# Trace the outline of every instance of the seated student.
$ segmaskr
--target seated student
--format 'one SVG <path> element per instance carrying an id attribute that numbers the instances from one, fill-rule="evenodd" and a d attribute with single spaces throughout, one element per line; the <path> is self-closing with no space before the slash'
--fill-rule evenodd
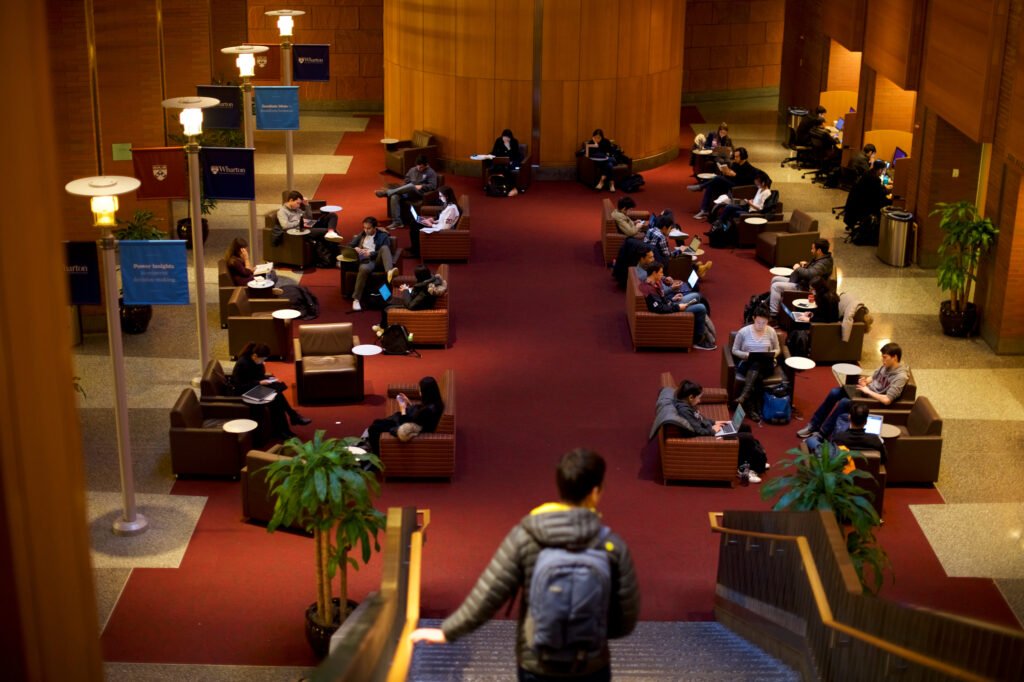
<path id="1" fill-rule="evenodd" d="M 278 211 L 277 222 L 272 229 L 272 240 L 275 245 L 279 244 L 287 230 L 307 228 L 311 232 L 306 238 L 313 241 L 318 258 L 318 265 L 331 268 L 335 267 L 334 258 L 337 252 L 336 246 L 325 239 L 328 232 L 336 232 L 338 217 L 336 213 L 330 213 L 322 214 L 318 220 L 313 222 L 311 208 L 300 192 L 293 190 L 288 193 L 285 201 Z"/>
<path id="2" fill-rule="evenodd" d="M 838 423 L 831 440 L 834 446 L 845 446 L 851 451 L 857 451 L 874 450 L 880 453 L 881 464 L 886 464 L 886 452 L 884 443 L 881 437 L 876 434 L 867 433 L 866 429 L 867 419 L 870 413 L 870 408 L 862 403 L 855 403 L 849 409 L 849 427 L 841 431 Z M 805 440 L 808 448 L 811 452 L 819 450 L 822 441 L 813 436 Z M 840 419 L 840 424 L 844 420 Z"/>
<path id="3" fill-rule="evenodd" d="M 696 162 L 697 156 L 694 152 L 698 150 L 711 150 L 715 156 L 719 156 L 727 158 L 731 155 L 733 144 L 731 138 L 728 134 L 728 127 L 727 123 L 721 122 L 716 130 L 708 132 L 706 135 L 696 135 L 692 149 L 689 162 L 691 166 L 695 166 Z"/>
<path id="4" fill-rule="evenodd" d="M 453 229 L 461 214 L 461 210 L 456 201 L 454 190 L 446 185 L 439 188 L 439 197 L 443 207 L 437 218 L 423 216 L 415 221 L 410 221 L 410 251 L 413 256 L 419 257 L 420 235 L 420 230 L 425 227 L 443 229 Z"/>
<path id="5" fill-rule="evenodd" d="M 358 257 L 358 261 L 354 263 L 343 263 L 343 268 L 358 268 L 354 290 L 352 310 L 357 311 L 363 310 L 360 301 L 363 295 L 366 283 L 371 272 L 378 270 L 387 272 L 389 283 L 397 271 L 393 263 L 393 256 L 390 249 L 388 233 L 378 229 L 378 221 L 374 216 L 364 218 L 362 232 L 354 237 L 348 246 L 354 248 Z"/>
<path id="6" fill-rule="evenodd" d="M 874 160 L 870 171 L 864 173 L 851 190 L 848 195 L 844 210 L 844 222 L 849 231 L 866 219 L 872 217 L 880 219 L 881 209 L 892 202 L 888 197 L 888 190 L 882 182 L 881 178 L 886 168 L 885 162 L 880 160 Z"/>
<path id="7" fill-rule="evenodd" d="M 875 160 L 877 150 L 874 144 L 869 143 L 864 146 L 862 150 L 856 153 L 851 160 L 851 167 L 854 171 L 858 179 L 871 169 Z"/>
<path id="8" fill-rule="evenodd" d="M 395 229 L 403 227 L 403 211 L 409 201 L 433 191 L 437 188 L 438 179 L 435 171 L 430 167 L 428 158 L 421 154 L 416 158 L 415 165 L 407 171 L 403 184 L 391 184 L 387 187 L 374 191 L 377 197 L 388 199 L 390 216 L 393 220 L 388 229 Z"/>
<path id="9" fill-rule="evenodd" d="M 775 330 L 769 324 L 769 312 L 764 306 L 758 306 L 753 313 L 753 322 L 743 327 L 737 332 L 732 349 L 733 356 L 736 361 L 736 375 L 744 380 L 744 386 L 736 402 L 744 407 L 749 417 L 755 421 L 760 421 L 761 392 L 763 388 L 763 379 L 772 375 L 775 369 L 777 359 L 781 351 L 779 340 Z M 754 360 L 749 357 L 752 352 L 771 353 L 772 357 L 766 362 L 762 360 Z"/>
<path id="10" fill-rule="evenodd" d="M 796 144 L 809 147 L 811 146 L 810 131 L 818 125 L 818 119 L 824 120 L 824 114 L 828 112 L 825 107 L 819 105 L 813 111 L 809 111 L 801 120 L 796 130 Z"/>
<path id="11" fill-rule="evenodd" d="M 902 351 L 898 344 L 891 342 L 880 348 L 882 364 L 870 377 L 860 377 L 856 389 L 861 395 L 872 398 L 883 405 L 888 405 L 899 398 L 909 378 L 909 369 L 901 363 Z M 796 433 L 801 438 L 808 438 L 816 433 L 825 439 L 831 438 L 839 417 L 848 413 L 852 402 L 847 393 L 846 386 L 838 386 L 832 389 L 804 427 Z"/>
<path id="12" fill-rule="evenodd" d="M 730 229 L 735 219 L 750 213 L 760 213 L 771 194 L 772 181 L 766 173 L 759 171 L 754 178 L 754 183 L 757 188 L 755 196 L 751 199 L 739 199 L 725 205 L 717 221 L 713 225 L 711 229 L 726 230 Z"/>
<path id="13" fill-rule="evenodd" d="M 701 415 L 698 409 L 703 391 L 701 384 L 688 380 L 682 380 L 676 392 L 674 405 L 680 418 L 690 426 L 690 430 L 681 429 L 684 436 L 710 436 L 718 433 L 725 421 L 713 421 Z M 737 437 L 739 442 L 738 467 L 737 474 L 742 480 L 745 476 L 750 483 L 761 483 L 760 476 L 770 467 L 748 424 L 744 424 L 740 427 Z"/>
<path id="14" fill-rule="evenodd" d="M 834 284 L 831 280 L 818 277 L 813 277 L 809 284 L 809 290 L 814 296 L 815 309 L 804 311 L 798 309 L 794 310 L 786 307 L 785 311 L 795 323 L 832 323 L 840 321 L 839 306 L 839 297 L 835 290 Z"/>
<path id="15" fill-rule="evenodd" d="M 729 166 L 719 165 L 722 174 L 710 180 L 688 186 L 687 189 L 691 191 L 704 191 L 699 212 L 693 216 L 699 220 L 706 218 L 710 211 L 714 200 L 720 195 L 730 193 L 733 187 L 754 184 L 754 177 L 761 171 L 753 166 L 748 161 L 748 151 L 743 147 L 738 147 L 733 151 L 732 162 Z"/>
<path id="16" fill-rule="evenodd" d="M 292 425 L 307 425 L 311 423 L 311 419 L 304 417 L 291 407 L 283 393 L 288 385 L 274 377 L 266 375 L 265 362 L 270 354 L 270 348 L 265 344 L 249 342 L 239 354 L 231 375 L 231 385 L 237 394 L 241 395 L 258 385 L 262 385 L 277 391 L 277 394 L 269 405 L 274 436 L 283 440 L 296 436 L 289 427 L 286 415 Z"/>
<path id="17" fill-rule="evenodd" d="M 368 441 L 370 450 L 377 455 L 380 451 L 380 436 L 386 432 L 397 436 L 400 426 L 409 423 L 416 424 L 423 433 L 430 433 L 435 431 L 444 412 L 445 407 L 436 378 L 428 375 L 419 381 L 420 402 L 413 402 L 402 392 L 396 398 L 400 410 L 387 417 L 374 420 L 364 433 Z"/>
<path id="18" fill-rule="evenodd" d="M 591 139 L 584 142 L 581 151 L 583 155 L 594 160 L 600 170 L 601 175 L 595 187 L 596 190 L 600 190 L 607 180 L 609 192 L 615 192 L 613 170 L 617 160 L 617 148 L 604 136 L 603 129 L 594 129 Z"/>
<path id="19" fill-rule="evenodd" d="M 610 216 L 615 221 L 618 231 L 628 237 L 632 237 L 640 231 L 645 230 L 648 224 L 648 220 L 630 218 L 627 214 L 628 211 L 636 208 L 636 204 L 632 197 L 624 196 L 618 200 L 616 209 L 611 212 Z"/>
<path id="20" fill-rule="evenodd" d="M 840 151 L 836 148 L 840 141 L 825 127 L 825 119 L 818 116 L 808 134 L 811 149 L 817 164 L 824 172 L 838 164 Z"/>
<path id="21" fill-rule="evenodd" d="M 305 287 L 297 284 L 290 280 L 280 281 L 276 272 L 272 270 L 263 276 L 274 282 L 276 287 L 272 289 L 247 289 L 249 297 L 259 296 L 258 292 L 267 292 L 266 297 L 271 294 L 287 299 L 290 303 L 292 308 L 300 312 L 300 319 L 306 320 L 317 319 L 319 312 L 319 303 L 317 297 Z M 248 242 L 243 238 L 234 238 L 224 257 L 234 286 L 246 286 L 255 278 L 248 252 Z"/>
<path id="22" fill-rule="evenodd" d="M 245 286 L 254 279 L 253 265 L 248 252 L 248 243 L 246 239 L 239 237 L 232 240 L 224 256 L 228 271 L 234 286 Z M 275 270 L 271 270 L 262 276 L 277 284 L 279 277 Z"/>
<path id="23" fill-rule="evenodd" d="M 704 344 L 705 328 L 707 313 L 707 309 L 704 304 L 686 300 L 683 294 L 666 292 L 662 285 L 664 269 L 661 263 L 656 260 L 645 265 L 647 276 L 639 285 L 640 294 L 644 296 L 647 309 L 651 312 L 662 314 L 668 314 L 678 312 L 691 312 L 694 316 L 693 347 L 702 350 L 715 350 L 716 346 Z"/>
<path id="24" fill-rule="evenodd" d="M 523 160 L 520 144 L 510 129 L 505 129 L 495 141 L 490 152 L 491 156 L 508 160 L 502 164 L 496 164 L 490 159 L 486 159 L 483 163 L 489 186 L 497 182 L 500 178 L 504 188 L 507 192 L 506 196 L 513 197 L 519 193 L 518 187 L 519 173 Z"/>
<path id="25" fill-rule="evenodd" d="M 437 298 L 443 295 L 447 290 L 447 283 L 438 275 L 432 274 L 428 266 L 421 264 L 415 267 L 414 271 L 415 283 L 411 285 L 401 284 L 381 313 L 381 324 L 372 326 L 373 330 L 379 337 L 388 326 L 388 311 L 397 308 L 411 310 L 424 310 L 433 308 Z"/>
<path id="26" fill-rule="evenodd" d="M 793 265 L 793 273 L 788 276 L 775 275 L 771 281 L 769 306 L 770 312 L 774 315 L 778 313 L 783 291 L 799 290 L 806 290 L 813 277 L 830 278 L 834 264 L 830 251 L 830 242 L 826 239 L 819 239 L 814 241 L 811 247 L 811 261 L 802 261 Z"/>

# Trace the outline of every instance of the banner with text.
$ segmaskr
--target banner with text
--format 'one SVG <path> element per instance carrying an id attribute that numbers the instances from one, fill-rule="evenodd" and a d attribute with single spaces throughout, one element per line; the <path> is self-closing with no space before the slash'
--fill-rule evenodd
<path id="1" fill-rule="evenodd" d="M 203 191 L 206 198 L 231 200 L 255 200 L 254 159 L 254 148 L 214 147 L 203 147 L 200 151 L 200 159 L 203 175 Z"/>
<path id="2" fill-rule="evenodd" d="M 279 44 L 243 43 L 246 45 L 259 45 L 269 47 L 268 51 L 259 54 L 255 54 L 255 66 L 253 79 L 259 81 L 266 81 L 281 82 L 281 49 Z"/>
<path id="3" fill-rule="evenodd" d="M 310 81 L 325 82 L 330 80 L 329 63 L 329 44 L 295 44 L 292 49 L 293 53 L 293 81 Z"/>
<path id="4" fill-rule="evenodd" d="M 257 130 L 299 130 L 299 107 L 298 86 L 259 86 L 254 88 L 255 95 L 256 117 Z"/>
<path id="5" fill-rule="evenodd" d="M 189 303 L 188 276 L 185 241 L 181 240 L 119 241 L 123 302 L 128 305 L 183 305 Z"/>
<path id="6" fill-rule="evenodd" d="M 132 148 L 132 157 L 135 177 L 142 183 L 136 192 L 137 199 L 170 199 L 187 198 L 189 193 L 188 185 L 186 156 L 181 146 L 170 147 Z"/>
<path id="7" fill-rule="evenodd" d="M 242 94 L 239 86 L 211 85 L 198 85 L 196 88 L 198 96 L 218 99 L 220 103 L 216 106 L 203 110 L 203 129 L 237 129 L 241 127 L 242 105 Z"/>
<path id="8" fill-rule="evenodd" d="M 70 300 L 71 305 L 99 305 L 102 301 L 101 296 L 99 266 L 96 241 L 70 241 L 65 243 L 65 270 L 68 277 Z"/>

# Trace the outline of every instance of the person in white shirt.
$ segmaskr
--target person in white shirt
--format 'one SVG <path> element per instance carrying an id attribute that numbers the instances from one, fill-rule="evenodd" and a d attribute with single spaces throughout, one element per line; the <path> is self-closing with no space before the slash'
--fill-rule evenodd
<path id="1" fill-rule="evenodd" d="M 420 230 L 425 227 L 440 229 L 453 229 L 461 215 L 460 208 L 456 202 L 454 190 L 446 185 L 439 188 L 439 197 L 443 204 L 443 208 L 437 218 L 422 216 L 418 221 L 414 221 L 411 225 L 410 234 L 412 255 L 418 257 L 419 255 Z"/>
<path id="2" fill-rule="evenodd" d="M 772 181 L 766 173 L 759 171 L 754 178 L 754 183 L 757 188 L 755 196 L 751 199 L 736 199 L 733 203 L 725 205 L 719 218 L 713 225 L 712 229 L 729 230 L 735 219 L 749 213 L 758 213 L 762 211 L 768 198 L 771 194 Z"/>

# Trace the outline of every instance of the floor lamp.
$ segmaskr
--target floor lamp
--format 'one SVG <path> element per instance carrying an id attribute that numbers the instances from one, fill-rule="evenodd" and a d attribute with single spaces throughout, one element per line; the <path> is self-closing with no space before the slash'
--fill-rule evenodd
<path id="1" fill-rule="evenodd" d="M 116 226 L 117 196 L 136 190 L 141 184 L 137 178 L 119 176 L 99 176 L 75 180 L 65 184 L 67 193 L 89 197 L 95 225 L 103 230 L 97 243 L 104 275 L 104 296 L 107 320 L 109 346 L 114 380 L 115 406 L 115 426 L 122 494 L 122 515 L 113 522 L 113 532 L 118 535 L 130 536 L 143 533 L 149 527 L 146 518 L 136 510 L 133 467 L 130 441 L 123 346 L 119 307 L 115 252 L 118 243 L 111 231 Z"/>
<path id="2" fill-rule="evenodd" d="M 281 39 L 281 50 L 282 84 L 286 86 L 292 85 L 292 45 L 291 38 L 293 34 L 294 17 L 304 15 L 305 11 L 284 9 L 264 12 L 268 16 L 277 17 L 277 25 Z M 286 185 L 289 190 L 294 190 L 294 153 L 293 130 L 285 130 L 286 174 Z"/>

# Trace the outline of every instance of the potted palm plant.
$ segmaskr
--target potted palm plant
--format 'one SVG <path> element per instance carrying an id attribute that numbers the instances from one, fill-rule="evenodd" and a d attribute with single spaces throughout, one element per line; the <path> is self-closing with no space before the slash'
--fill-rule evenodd
<path id="1" fill-rule="evenodd" d="M 975 303 L 970 300 L 981 258 L 990 248 L 999 231 L 989 218 L 980 216 L 977 207 L 969 201 L 937 203 L 931 215 L 941 215 L 939 226 L 944 235 L 938 251 L 941 258 L 937 273 L 939 288 L 950 293 L 950 298 L 940 304 L 940 322 L 946 335 L 960 337 L 968 336 L 975 332 L 978 322 L 978 311 Z"/>
<path id="2" fill-rule="evenodd" d="M 777 465 L 780 470 L 792 469 L 792 473 L 772 479 L 760 490 L 763 500 L 779 496 L 773 507 L 774 511 L 800 511 L 833 510 L 844 534 L 847 550 L 863 587 L 874 595 L 881 587 L 885 569 L 891 565 L 887 554 L 877 543 L 873 530 L 880 525 L 880 519 L 870 500 L 871 493 L 857 485 L 857 480 L 872 477 L 867 471 L 855 468 L 850 464 L 867 459 L 859 453 L 833 448 L 827 443 L 823 443 L 819 453 L 809 453 L 796 448 L 786 453 L 794 456 L 793 460 L 781 460 Z"/>
<path id="3" fill-rule="evenodd" d="M 304 442 L 296 437 L 288 440 L 282 449 L 289 457 L 276 461 L 267 467 L 266 475 L 275 503 L 274 513 L 268 525 L 268 532 L 297 523 L 314 537 L 317 589 L 316 601 L 306 609 L 306 636 L 315 653 L 322 657 L 327 654 L 330 637 L 355 606 L 348 599 L 347 568 L 358 570 L 359 564 L 351 554 L 358 549 L 363 563 L 368 563 L 372 551 L 379 551 L 378 532 L 386 527 L 386 516 L 373 507 L 373 500 L 379 493 L 379 485 L 370 468 L 381 468 L 381 462 L 376 456 L 355 448 L 356 438 L 324 438 L 325 432 L 317 429 L 312 440 Z M 340 574 L 339 597 L 333 597 L 333 579 L 336 573 Z"/>
<path id="4" fill-rule="evenodd" d="M 157 219 L 152 211 L 137 209 L 129 220 L 117 219 L 118 227 L 113 232 L 114 237 L 119 241 L 134 240 L 161 240 L 167 238 L 167 233 L 157 226 Z M 146 331 L 152 318 L 153 310 L 151 305 L 125 305 L 122 298 L 119 305 L 122 330 L 129 334 L 140 334 Z"/>

